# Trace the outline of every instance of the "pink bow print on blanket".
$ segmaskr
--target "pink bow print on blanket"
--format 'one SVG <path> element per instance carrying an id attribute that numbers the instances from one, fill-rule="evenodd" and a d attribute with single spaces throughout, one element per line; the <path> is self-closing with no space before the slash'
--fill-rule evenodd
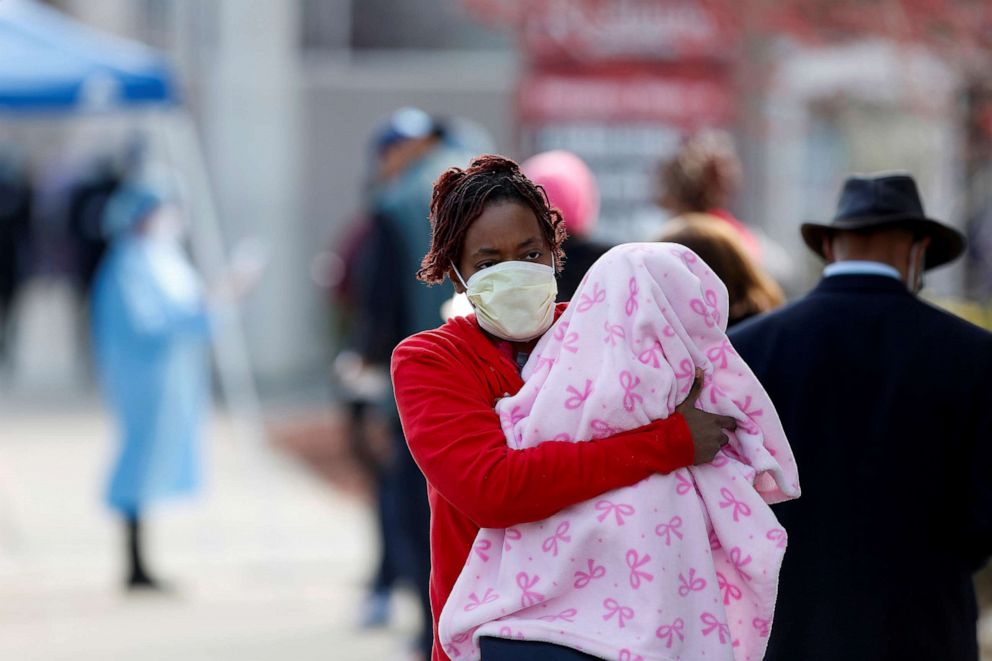
<path id="1" fill-rule="evenodd" d="M 679 530 L 682 525 L 682 518 L 676 515 L 671 518 L 668 523 L 658 525 L 655 529 L 655 534 L 665 539 L 666 546 L 670 546 L 673 535 L 679 539 L 683 539 L 683 535 Z"/>
<path id="2" fill-rule="evenodd" d="M 701 615 L 700 618 L 704 626 L 702 633 L 707 636 L 716 631 L 720 643 L 727 643 L 731 641 L 731 635 L 729 626 L 725 623 L 720 621 L 711 613 L 706 612 Z"/>
<path id="3" fill-rule="evenodd" d="M 656 368 L 661 367 L 661 364 L 664 359 L 664 354 L 660 342 L 655 341 L 650 347 L 642 351 L 638 356 L 638 360 L 643 364 Z"/>
<path id="4" fill-rule="evenodd" d="M 738 517 L 746 517 L 751 515 L 751 511 L 749 506 L 745 502 L 738 500 L 736 496 L 727 488 L 725 487 L 720 489 L 720 493 L 723 499 L 720 503 L 720 508 L 731 508 L 733 519 L 736 523 L 741 519 Z"/>
<path id="5" fill-rule="evenodd" d="M 634 507 L 628 504 L 616 504 L 608 500 L 601 500 L 596 503 L 595 509 L 602 512 L 596 519 L 602 523 L 612 513 L 614 518 L 616 525 L 621 526 L 625 523 L 625 517 L 633 515 L 636 511 Z"/>
<path id="6" fill-rule="evenodd" d="M 625 312 L 628 317 L 632 317 L 637 310 L 639 305 L 637 300 L 637 296 L 639 292 L 639 287 L 636 278 L 632 276 L 628 282 L 628 286 L 629 296 L 625 304 Z"/>
<path id="7" fill-rule="evenodd" d="M 572 395 L 565 401 L 565 409 L 575 409 L 580 408 L 592 393 L 592 381 L 587 379 L 583 388 L 581 391 L 573 386 L 568 386 L 566 391 Z"/>
<path id="8" fill-rule="evenodd" d="M 669 625 L 663 625 L 658 628 L 656 632 L 657 637 L 665 641 L 666 648 L 670 649 L 676 636 L 680 642 L 685 639 L 685 624 L 683 618 L 677 618 Z"/>
<path id="9" fill-rule="evenodd" d="M 465 610 L 468 611 L 474 610 L 484 604 L 490 603 L 497 600 L 499 595 L 494 592 L 491 588 L 487 588 L 486 592 L 480 597 L 474 593 L 469 595 L 469 603 L 465 606 Z"/>
<path id="10" fill-rule="evenodd" d="M 575 571 L 576 579 L 573 586 L 578 589 L 586 587 L 592 580 L 605 576 L 606 571 L 604 566 L 600 565 L 596 565 L 594 559 L 588 559 L 588 571 Z"/>
<path id="11" fill-rule="evenodd" d="M 704 294 L 702 299 L 694 299 L 689 303 L 692 311 L 701 316 L 707 326 L 714 327 L 719 326 L 721 317 L 719 312 L 716 293 L 712 290 L 707 290 Z"/>
<path id="12" fill-rule="evenodd" d="M 622 344 L 626 337 L 626 333 L 623 327 L 617 324 L 609 324 L 607 321 L 604 325 L 605 336 L 604 337 L 604 343 L 614 347 Z"/>
<path id="13" fill-rule="evenodd" d="M 630 548 L 626 555 L 626 562 L 630 572 L 629 579 L 630 586 L 634 589 L 640 588 L 642 580 L 650 582 L 654 580 L 654 576 L 641 568 L 651 560 L 651 556 L 647 554 L 640 556 L 636 550 Z"/>
<path id="14" fill-rule="evenodd" d="M 553 535 L 545 539 L 541 549 L 546 552 L 550 552 L 553 556 L 557 556 L 559 549 L 559 542 L 564 543 L 571 541 L 571 537 L 567 535 L 568 530 L 570 525 L 568 521 L 563 521 L 557 528 Z"/>
<path id="15" fill-rule="evenodd" d="M 592 292 L 588 294 L 583 293 L 579 298 L 579 303 L 577 307 L 578 312 L 587 312 L 598 303 L 603 303 L 606 299 L 606 291 L 600 288 L 599 282 L 595 283 L 594 284 Z"/>
<path id="16" fill-rule="evenodd" d="M 616 616 L 616 623 L 619 628 L 625 628 L 626 622 L 634 617 L 635 613 L 633 609 L 627 606 L 622 605 L 612 598 L 608 598 L 603 602 L 603 606 L 607 611 L 602 617 L 603 620 L 609 620 Z"/>
<path id="17" fill-rule="evenodd" d="M 574 622 L 574 619 L 577 614 L 577 610 L 572 607 L 554 615 L 539 616 L 538 619 L 542 621 L 553 622 L 559 621 Z"/>
<path id="18" fill-rule="evenodd" d="M 520 598 L 521 606 L 526 607 L 531 606 L 537 603 L 544 601 L 544 595 L 535 591 L 530 590 L 540 581 L 539 575 L 530 576 L 525 572 L 519 572 L 516 577 L 516 582 L 521 591 L 521 596 Z"/>
<path id="19" fill-rule="evenodd" d="M 639 378 L 635 376 L 630 372 L 625 370 L 620 373 L 620 383 L 623 390 L 623 408 L 628 411 L 633 411 L 636 405 L 643 402 L 643 397 L 639 394 L 636 391 L 641 382 Z"/>

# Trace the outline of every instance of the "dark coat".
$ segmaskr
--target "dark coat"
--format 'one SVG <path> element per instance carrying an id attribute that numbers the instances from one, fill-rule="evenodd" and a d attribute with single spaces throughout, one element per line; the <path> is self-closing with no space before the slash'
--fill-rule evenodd
<path id="1" fill-rule="evenodd" d="M 566 259 L 563 267 L 558 276 L 558 290 L 557 301 L 562 302 L 569 302 L 588 270 L 611 246 L 597 243 L 578 236 L 569 236 L 563 244 L 563 249 Z"/>
<path id="2" fill-rule="evenodd" d="M 743 323 L 730 333 L 731 341 L 765 387 L 776 406 L 797 459 L 803 497 L 774 507 L 789 536 L 767 661 L 977 660 L 975 599 L 971 576 L 992 551 L 992 334 L 917 300 L 898 280 L 882 276 L 844 275 L 825 278 L 808 296 L 778 311 Z"/>
<path id="3" fill-rule="evenodd" d="M 371 219 L 369 229 L 362 242 L 354 261 L 350 297 L 354 303 L 351 344 L 364 360 L 373 365 L 388 366 L 393 349 L 404 338 L 420 329 L 411 329 L 409 321 L 411 317 L 404 291 L 397 284 L 410 275 L 403 270 L 404 263 L 400 238 L 389 220 L 379 214 Z"/>

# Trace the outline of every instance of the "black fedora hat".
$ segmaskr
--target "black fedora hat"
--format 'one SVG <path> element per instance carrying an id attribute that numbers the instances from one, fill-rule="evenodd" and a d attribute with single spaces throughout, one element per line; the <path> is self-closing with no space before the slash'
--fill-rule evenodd
<path id="1" fill-rule="evenodd" d="M 912 176 L 906 173 L 881 173 L 866 175 L 857 175 L 847 178 L 842 189 L 835 216 L 830 224 L 804 223 L 801 227 L 802 236 L 808 247 L 823 258 L 823 238 L 838 230 L 854 230 L 893 225 L 897 225 L 920 235 L 930 237 L 931 242 L 926 252 L 924 268 L 929 269 L 948 263 L 962 254 L 966 244 L 965 237 L 957 230 L 925 215 L 916 184 Z"/>

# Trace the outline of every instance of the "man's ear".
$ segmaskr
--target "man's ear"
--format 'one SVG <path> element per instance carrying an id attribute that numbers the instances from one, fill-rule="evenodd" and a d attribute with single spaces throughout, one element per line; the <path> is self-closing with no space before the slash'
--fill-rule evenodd
<path id="1" fill-rule="evenodd" d="M 918 258 L 920 271 L 922 271 L 926 260 L 926 252 L 932 242 L 932 237 L 928 236 L 924 236 L 914 241 L 914 245 L 918 245 L 920 246 Z"/>
<path id="2" fill-rule="evenodd" d="M 447 276 L 453 285 L 456 293 L 461 294 L 465 293 L 466 289 L 461 283 L 454 269 L 450 267 L 447 272 Z"/>
<path id="3" fill-rule="evenodd" d="M 832 263 L 836 261 L 833 245 L 833 237 L 830 233 L 826 233 L 821 240 L 822 253 L 825 258 L 827 263 Z"/>

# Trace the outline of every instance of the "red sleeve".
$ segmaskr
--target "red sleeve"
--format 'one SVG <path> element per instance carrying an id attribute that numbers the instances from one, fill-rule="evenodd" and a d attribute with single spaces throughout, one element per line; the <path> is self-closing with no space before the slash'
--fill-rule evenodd
<path id="1" fill-rule="evenodd" d="M 693 463 L 694 449 L 687 425 L 680 414 L 604 439 L 581 443 L 549 441 L 528 449 L 515 450 L 508 447 L 489 394 L 464 365 L 440 351 L 429 342 L 416 337 L 407 340 L 394 351 L 392 373 L 396 401 L 410 451 L 428 481 L 439 493 L 480 527 L 504 528 L 526 522 L 544 519 L 564 508 L 620 487 L 632 485 L 653 474 L 667 473 Z"/>

